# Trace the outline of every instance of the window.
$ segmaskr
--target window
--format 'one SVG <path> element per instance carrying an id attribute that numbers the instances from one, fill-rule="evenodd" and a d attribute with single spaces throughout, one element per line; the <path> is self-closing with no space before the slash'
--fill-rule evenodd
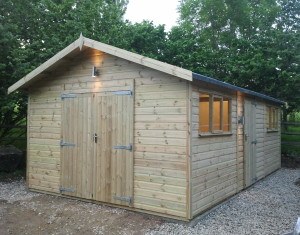
<path id="1" fill-rule="evenodd" d="M 210 128 L 210 95 L 205 94 L 201 94 L 200 97 L 199 110 L 200 132 L 209 132 Z"/>
<path id="2" fill-rule="evenodd" d="M 217 95 L 204 93 L 200 93 L 199 100 L 199 131 L 201 134 L 205 133 L 209 134 L 226 133 L 230 133 L 231 123 L 230 118 L 231 106 L 231 102 L 230 98 Z"/>
<path id="3" fill-rule="evenodd" d="M 275 130 L 276 132 L 278 129 L 278 124 L 279 118 L 278 120 L 279 112 L 278 108 L 273 107 L 269 106 L 267 107 L 268 113 L 268 122 L 267 129 L 271 131 Z"/>

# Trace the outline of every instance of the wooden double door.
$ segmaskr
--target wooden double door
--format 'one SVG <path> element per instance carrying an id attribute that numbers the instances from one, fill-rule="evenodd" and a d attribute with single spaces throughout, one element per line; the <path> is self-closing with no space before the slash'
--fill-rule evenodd
<path id="1" fill-rule="evenodd" d="M 106 202 L 110 203 L 130 206 L 133 193 L 133 153 L 132 149 L 133 137 L 133 99 L 130 91 L 118 91 L 114 92 L 77 94 L 67 94 L 62 97 L 63 101 L 62 137 L 61 144 L 62 151 L 61 168 L 61 193 L 66 195 Z"/>

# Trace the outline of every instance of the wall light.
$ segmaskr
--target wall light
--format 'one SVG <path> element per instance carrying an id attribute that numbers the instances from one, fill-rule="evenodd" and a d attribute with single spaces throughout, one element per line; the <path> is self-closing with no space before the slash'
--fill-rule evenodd
<path id="1" fill-rule="evenodd" d="M 94 66 L 93 65 L 92 73 L 92 77 L 96 77 L 100 75 L 100 73 L 99 69 Z"/>

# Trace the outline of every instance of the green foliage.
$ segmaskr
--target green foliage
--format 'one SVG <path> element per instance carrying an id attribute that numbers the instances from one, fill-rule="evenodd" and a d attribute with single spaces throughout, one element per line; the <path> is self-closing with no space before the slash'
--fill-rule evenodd
<path id="1" fill-rule="evenodd" d="M 300 157 L 300 125 L 294 125 L 293 122 L 284 126 L 283 125 L 281 136 L 282 149 L 281 150 L 283 154 L 286 154 L 292 156 L 296 156 Z M 296 120 L 291 120 L 294 121 Z"/>
<path id="2" fill-rule="evenodd" d="M 13 82 L 17 81 L 17 73 L 16 68 L 17 64 L 17 60 L 15 57 L 16 50 L 19 46 L 17 39 L 16 40 L 15 35 L 18 30 L 17 25 L 13 24 L 10 20 L 6 18 L 7 14 L 10 14 L 10 8 L 8 2 L 4 1 L 0 3 L 0 98 L 0 143 L 3 138 L 8 135 L 11 129 L 11 125 L 19 125 L 22 121 L 24 119 L 24 115 L 26 115 L 26 96 L 19 92 L 15 92 L 15 93 L 9 96 L 6 95 L 7 89 Z M 20 134 L 24 135 L 24 132 Z M 22 113 L 22 115 L 18 114 Z"/>
<path id="3" fill-rule="evenodd" d="M 179 26 L 172 29 L 170 33 L 167 49 L 168 61 L 175 64 L 209 76 L 215 77 L 246 88 L 273 96 L 288 102 L 288 106 L 284 110 L 284 118 L 289 113 L 300 109 L 300 73 L 299 68 L 300 35 L 299 31 L 300 21 L 299 15 L 300 9 L 300 4 L 299 0 L 290 1 L 286 0 L 279 1 L 271 0 L 254 1 L 248 0 L 182 0 L 180 7 L 181 18 Z"/>
<path id="4" fill-rule="evenodd" d="M 36 67 L 78 38 L 80 32 L 87 37 L 166 62 L 206 75 L 221 79 L 237 85 L 273 96 L 288 102 L 287 106 L 284 110 L 284 119 L 290 113 L 300 110 L 300 68 L 299 64 L 300 38 L 299 32 L 300 22 L 299 14 L 300 10 L 300 0 L 294 0 L 181 0 L 179 9 L 180 13 L 179 25 L 167 33 L 162 25 L 156 26 L 151 22 L 146 21 L 139 23 L 133 24 L 123 19 L 127 4 L 127 0 L 87 0 L 83 1 L 75 0 L 7 0 L 0 3 L 0 140 L 11 131 L 4 126 L 18 125 L 23 123 L 26 116 L 26 94 L 18 91 L 10 95 L 6 95 L 7 88 Z"/>
<path id="5" fill-rule="evenodd" d="M 117 1 L 99 0 L 87 0 L 83 1 L 75 0 L 68 0 L 64 1 L 56 0 L 29 0 L 25 2 L 22 0 L 9 0 L 5 1 L 0 1 L 0 102 L 0 145 L 6 143 L 3 138 L 11 133 L 11 126 L 20 125 L 26 117 L 26 105 L 27 99 L 26 94 L 19 91 L 7 96 L 7 88 L 28 73 L 79 37 L 80 32 L 89 37 L 114 45 L 127 45 L 115 35 L 122 37 L 122 32 L 126 33 L 125 26 L 126 25 L 122 18 L 126 9 L 127 1 L 121 0 Z"/>
<path id="6" fill-rule="evenodd" d="M 300 122 L 300 112 L 294 112 L 292 113 L 291 113 L 288 115 L 288 119 L 286 119 L 290 122 Z M 299 131 L 300 133 L 300 130 Z"/>
<path id="7" fill-rule="evenodd" d="M 152 22 L 144 21 L 142 23 L 138 23 L 132 24 L 128 22 L 127 25 L 127 33 L 126 37 L 127 43 L 126 48 L 131 51 L 136 53 L 150 57 L 155 59 L 162 60 L 164 56 L 162 54 L 165 48 L 166 42 L 166 38 L 167 34 L 166 33 L 163 25 L 154 26 Z"/>

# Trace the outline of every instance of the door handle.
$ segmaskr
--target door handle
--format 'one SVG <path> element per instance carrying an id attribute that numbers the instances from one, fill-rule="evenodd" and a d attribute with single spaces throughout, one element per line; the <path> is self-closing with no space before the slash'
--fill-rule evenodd
<path id="1" fill-rule="evenodd" d="M 98 137 L 97 133 L 94 133 L 94 134 L 93 138 L 95 143 L 97 143 Z"/>

